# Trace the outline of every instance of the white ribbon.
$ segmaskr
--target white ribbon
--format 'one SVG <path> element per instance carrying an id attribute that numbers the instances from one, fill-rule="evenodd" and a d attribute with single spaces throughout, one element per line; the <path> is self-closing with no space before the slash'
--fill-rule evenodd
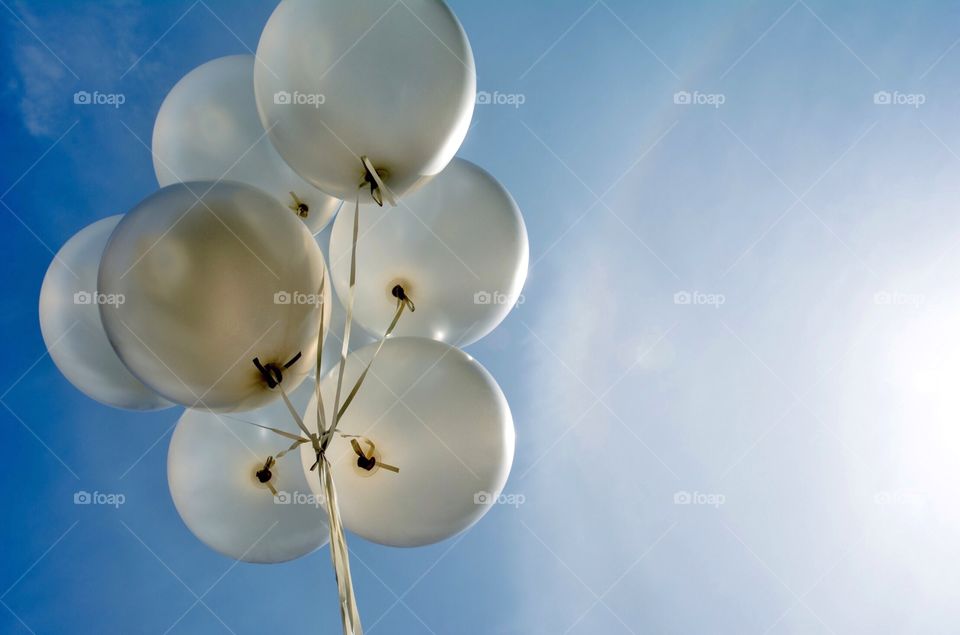
<path id="1" fill-rule="evenodd" d="M 329 522 L 330 538 L 330 550 L 338 588 L 339 599 L 344 635 L 362 635 L 362 629 L 351 577 L 349 562 L 349 553 L 342 526 L 336 492 L 329 462 L 325 456 L 321 454 L 318 468 L 323 489 Z"/>

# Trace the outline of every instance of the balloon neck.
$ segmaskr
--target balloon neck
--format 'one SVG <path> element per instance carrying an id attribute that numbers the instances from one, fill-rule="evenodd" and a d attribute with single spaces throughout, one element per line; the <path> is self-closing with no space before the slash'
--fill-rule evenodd
<path id="1" fill-rule="evenodd" d="M 350 442 L 353 449 L 357 456 L 356 463 L 357 468 L 363 471 L 364 475 L 370 475 L 382 468 L 395 473 L 399 473 L 399 468 L 382 462 L 380 455 L 374 443 L 370 439 L 363 437 L 353 437 Z M 366 448 L 362 448 L 358 438 L 364 441 Z"/>
<path id="2" fill-rule="evenodd" d="M 368 157 L 364 156 L 361 159 L 364 171 L 363 181 L 360 184 L 360 188 L 369 187 L 371 197 L 378 205 L 382 207 L 385 199 L 393 207 L 396 203 L 385 184 L 385 180 L 389 177 L 389 171 L 382 168 L 376 168 L 372 163 Z"/>
<path id="3" fill-rule="evenodd" d="M 262 378 L 271 390 L 275 388 L 283 381 L 283 370 L 287 369 L 297 362 L 301 357 L 303 353 L 299 352 L 292 358 L 281 366 L 271 362 L 264 364 L 257 357 L 252 360 L 254 365 L 259 372 Z"/>
<path id="4" fill-rule="evenodd" d="M 408 308 L 411 312 L 415 311 L 415 306 L 408 293 L 409 284 L 404 281 L 396 281 L 393 285 L 390 291 L 390 295 L 397 300 L 398 306 L 405 303 L 407 310 Z"/>
<path id="5" fill-rule="evenodd" d="M 290 194 L 293 202 L 287 207 L 296 213 L 301 218 L 308 219 L 309 213 L 309 206 L 298 197 L 295 193 L 291 191 Z"/>
<path id="6" fill-rule="evenodd" d="M 274 476 L 271 468 L 276 464 L 273 456 L 269 456 L 263 465 L 255 471 L 254 475 L 257 481 L 261 484 L 270 487 L 270 483 Z"/>

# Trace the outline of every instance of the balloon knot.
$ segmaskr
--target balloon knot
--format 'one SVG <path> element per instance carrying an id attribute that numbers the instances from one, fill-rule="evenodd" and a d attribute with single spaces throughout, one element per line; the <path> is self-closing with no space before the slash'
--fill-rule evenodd
<path id="1" fill-rule="evenodd" d="M 375 445 L 370 439 L 363 438 L 368 447 L 366 453 L 361 447 L 356 437 L 352 438 L 350 442 L 353 449 L 357 455 L 356 465 L 361 469 L 371 473 L 378 466 L 394 472 L 399 472 L 399 468 L 384 463 L 378 460 L 375 455 Z"/>
<path id="2" fill-rule="evenodd" d="M 391 293 L 393 297 L 397 298 L 399 303 L 404 303 L 411 312 L 415 312 L 415 306 L 406 293 L 403 287 L 399 283 L 392 288 Z"/>
<path id="3" fill-rule="evenodd" d="M 290 193 L 293 203 L 287 206 L 301 218 L 307 218 L 309 214 L 309 206 L 300 199 L 295 193 L 291 191 Z"/>
<path id="4" fill-rule="evenodd" d="M 262 469 L 258 470 L 255 475 L 260 483 L 264 484 L 270 481 L 273 475 L 270 469 L 274 462 L 273 456 L 267 457 L 267 459 Z"/>
<path id="5" fill-rule="evenodd" d="M 260 373 L 270 389 L 276 388 L 283 380 L 282 370 L 287 369 L 297 362 L 302 356 L 302 352 L 299 352 L 281 367 L 273 363 L 262 364 L 258 357 L 252 360 L 254 365 Z"/>
<path id="6" fill-rule="evenodd" d="M 386 170 L 375 168 L 368 157 L 364 156 L 360 158 L 364 169 L 364 177 L 360 187 L 369 187 L 371 198 L 376 202 L 378 206 L 383 207 L 385 195 L 391 205 L 395 204 L 391 195 L 385 191 L 385 186 L 383 179 L 389 174 Z"/>

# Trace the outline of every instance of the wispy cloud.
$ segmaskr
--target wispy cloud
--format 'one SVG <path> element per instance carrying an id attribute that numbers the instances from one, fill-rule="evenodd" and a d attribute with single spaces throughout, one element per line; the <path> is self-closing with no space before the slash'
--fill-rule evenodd
<path id="1" fill-rule="evenodd" d="M 19 94 L 19 105 L 24 125 L 31 135 L 42 137 L 56 137 L 61 132 L 55 123 L 63 118 L 67 103 L 64 97 L 63 86 L 69 84 L 72 79 L 64 68 L 42 46 L 25 43 L 16 48 L 14 55 L 19 81 L 12 82 L 11 90 Z"/>
<path id="2" fill-rule="evenodd" d="M 119 69 L 136 57 L 141 11 L 136 3 L 118 0 L 88 5 L 80 14 L 71 12 L 68 20 L 54 11 L 46 12 L 41 8 L 20 3 L 7 5 L 6 14 L 12 39 L 9 49 L 15 71 L 6 88 L 16 96 L 24 126 L 30 134 L 38 137 L 55 138 L 76 118 L 72 111 L 74 91 L 101 87 L 85 86 L 84 77 L 107 77 L 111 68 Z"/>

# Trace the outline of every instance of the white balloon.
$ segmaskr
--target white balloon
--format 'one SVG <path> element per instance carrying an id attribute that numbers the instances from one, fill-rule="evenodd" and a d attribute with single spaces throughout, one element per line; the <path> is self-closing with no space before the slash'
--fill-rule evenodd
<path id="1" fill-rule="evenodd" d="M 395 196 L 400 196 L 422 179 L 439 173 L 455 154 L 466 134 L 473 111 L 476 92 L 476 75 L 471 47 L 459 22 L 442 0 L 351 0 L 283 0 L 273 12 L 260 38 L 254 75 L 257 103 L 263 126 L 270 131 L 272 142 L 289 165 L 317 187 L 337 198 L 354 201 L 365 173 L 360 158 L 368 157 Z"/>
<path id="2" fill-rule="evenodd" d="M 257 476 L 268 458 L 291 445 L 291 441 L 271 431 L 249 425 L 247 421 L 297 434 L 301 433 L 281 400 L 260 409 L 231 415 L 187 409 L 179 420 L 171 440 L 167 460 L 169 489 L 178 513 L 192 533 L 211 548 L 231 558 L 256 563 L 284 562 L 310 553 L 328 541 L 329 532 L 324 508 L 310 490 L 296 452 L 273 462 L 266 485 Z M 295 407 L 302 412 L 314 390 L 313 380 L 304 383 L 289 396 Z M 270 491 L 269 484 L 279 493 L 276 497 Z"/>
<path id="3" fill-rule="evenodd" d="M 153 162 L 158 182 L 163 186 L 179 182 L 207 180 L 234 180 L 258 187 L 286 205 L 295 204 L 290 191 L 306 206 L 304 221 L 313 233 L 319 232 L 335 214 L 340 202 L 318 190 L 296 174 L 283 160 L 271 144 L 258 116 L 253 87 L 254 56 L 250 55 L 235 55 L 212 60 L 191 71 L 174 86 L 161 105 L 153 131 Z"/>
<path id="4" fill-rule="evenodd" d="M 455 158 L 440 175 L 399 201 L 397 208 L 362 207 L 360 211 L 357 278 L 354 313 L 357 322 L 370 332 L 382 335 L 392 318 L 397 302 L 391 291 L 399 283 L 414 303 L 417 311 L 403 315 L 395 334 L 428 337 L 461 346 L 473 343 L 494 329 L 506 316 L 518 300 L 527 273 L 529 254 L 527 234 L 521 213 L 509 193 L 485 170 L 466 160 Z M 352 210 L 334 221 L 330 243 L 331 274 L 338 295 L 343 302 L 348 293 L 353 223 Z"/>
<path id="5" fill-rule="evenodd" d="M 362 435 L 375 444 L 374 457 L 381 463 L 400 468 L 398 474 L 377 466 L 370 472 L 358 466 L 359 458 L 348 440 L 336 435 L 327 450 L 338 495 L 343 524 L 349 530 L 369 540 L 391 546 L 418 546 L 437 542 L 465 530 L 482 517 L 503 490 L 513 460 L 515 436 L 511 414 L 505 398 L 492 376 L 477 362 L 460 350 L 430 339 L 406 337 L 387 340 L 368 377 L 337 428 L 344 434 Z M 344 392 L 350 389 L 376 347 L 369 346 L 349 356 L 344 377 Z M 333 371 L 322 381 L 321 392 L 328 417 L 332 411 L 337 374 Z M 306 410 L 306 424 L 315 430 L 317 406 L 315 396 Z M 305 471 L 316 461 L 313 448 L 300 446 Z M 322 490 L 315 472 L 307 472 L 309 484 L 318 495 Z M 362 451 L 368 452 L 366 441 L 359 441 Z"/>
<path id="6" fill-rule="evenodd" d="M 250 410 L 277 398 L 253 363 L 255 357 L 265 366 L 281 367 L 301 353 L 299 360 L 282 373 L 284 385 L 291 391 L 315 366 L 321 306 L 329 323 L 329 284 L 321 284 L 326 275 L 322 253 L 305 225 L 279 203 L 256 188 L 236 182 L 199 182 L 167 186 L 143 201 L 120 221 L 103 253 L 98 280 L 100 292 L 125 298 L 116 308 L 101 305 L 100 312 L 108 338 L 121 359 L 135 376 L 167 399 L 186 406 L 214 410 Z"/>
<path id="7" fill-rule="evenodd" d="M 104 404 L 130 410 L 155 410 L 171 407 L 172 403 L 159 396 L 134 377 L 117 356 L 104 333 L 98 306 L 109 301 L 109 307 L 115 306 L 116 299 L 97 294 L 97 273 L 103 251 L 112 232 L 123 216 L 115 215 L 98 221 L 77 232 L 57 253 L 44 278 L 40 293 L 39 312 L 41 332 L 50 357 L 64 376 L 84 394 Z"/>

